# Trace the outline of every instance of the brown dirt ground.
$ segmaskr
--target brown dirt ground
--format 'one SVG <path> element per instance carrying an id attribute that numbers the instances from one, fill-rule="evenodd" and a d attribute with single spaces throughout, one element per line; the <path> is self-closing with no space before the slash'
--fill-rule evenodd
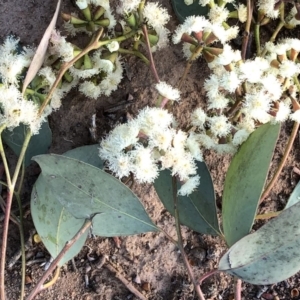
<path id="1" fill-rule="evenodd" d="M 76 299 L 89 300 L 93 299 L 114 300 L 136 299 L 114 274 L 105 268 L 97 269 L 97 265 L 101 256 L 108 255 L 110 262 L 116 266 L 120 273 L 149 299 L 157 300 L 162 299 L 196 299 L 191 282 L 188 277 L 178 250 L 160 233 L 148 233 L 129 237 L 120 238 L 121 243 L 119 249 L 113 239 L 97 237 L 88 239 L 86 245 L 74 260 L 74 266 L 70 262 L 62 268 L 60 276 L 56 284 L 38 295 L 36 299 L 63 300 Z M 53 143 L 49 152 L 60 154 L 79 146 L 95 143 L 90 134 L 89 130 L 92 114 L 97 113 L 98 139 L 106 133 L 124 111 L 117 116 L 104 114 L 105 107 L 117 104 L 125 99 L 129 94 L 133 96 L 133 103 L 128 110 L 133 116 L 144 105 L 151 105 L 156 95 L 151 74 L 147 67 L 133 57 L 125 61 L 130 70 L 130 76 L 125 76 L 119 89 L 111 97 L 94 100 L 86 99 L 76 91 L 72 91 L 64 101 L 62 108 L 50 117 L 50 124 L 53 134 Z M 55 8 L 55 1 L 30 0 L 26 1 L 10 0 L 0 0 L 1 13 L 0 17 L 1 39 L 10 34 L 18 35 L 24 44 L 38 44 Z M 185 247 L 195 275 L 199 276 L 212 269 L 217 267 L 219 259 L 226 249 L 225 244 L 218 238 L 202 235 L 183 227 Z M 201 59 L 192 66 L 188 79 L 182 90 L 182 99 L 175 111 L 180 123 L 184 125 L 193 109 L 205 103 L 205 96 L 202 85 L 209 71 Z M 300 159 L 298 150 L 300 142 L 298 137 L 285 167 L 277 183 L 269 196 L 260 208 L 260 212 L 276 211 L 283 208 L 293 188 L 299 180 L 299 175 L 293 172 L 293 167 L 300 167 Z M 160 78 L 174 86 L 183 72 L 185 65 L 180 46 L 173 46 L 165 50 L 155 53 L 154 57 Z M 139 186 L 135 185 L 134 190 L 140 198 L 151 217 L 158 225 L 163 227 L 170 235 L 175 236 L 174 221 L 161 204 L 152 186 L 147 185 Z M 290 293 L 293 288 L 300 289 L 300 273 L 285 281 L 265 288 L 243 283 L 243 299 L 275 299 L 276 294 L 281 299 L 291 299 Z M 205 281 L 202 286 L 206 299 L 233 299 L 233 278 L 222 274 L 218 274 Z M 219 207 L 224 179 L 230 160 L 228 156 L 220 157 L 206 150 L 205 157 L 213 178 Z M 11 270 L 6 271 L 7 299 L 17 300 L 20 283 L 20 264 L 18 262 Z M 288 124 L 283 126 L 271 167 L 271 175 L 281 159 L 292 125 Z M 28 212 L 31 187 L 40 171 L 35 164 L 28 168 L 23 199 Z M 26 292 L 30 291 L 43 273 L 43 268 L 37 263 L 26 267 L 26 273 L 31 281 L 26 287 Z M 19 248 L 18 230 L 11 224 L 9 236 L 8 261 Z M 33 243 L 26 252 L 30 261 L 38 256 L 49 259 L 49 255 L 42 245 Z M 64 1 L 62 10 L 66 12 L 75 11 L 70 1 Z M 26 215 L 27 234 L 33 227 L 30 213 Z M 171 32 L 178 23 L 174 15 L 168 26 Z M 160 1 L 172 13 L 169 1 Z M 90 256 L 95 257 L 94 261 L 88 261 Z M 90 281 L 86 286 L 85 277 Z M 12 162 L 14 156 L 10 154 Z"/>

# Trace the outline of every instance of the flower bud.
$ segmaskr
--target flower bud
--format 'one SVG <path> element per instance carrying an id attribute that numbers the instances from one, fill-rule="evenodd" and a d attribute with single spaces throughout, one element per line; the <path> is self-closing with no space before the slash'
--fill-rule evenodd
<path id="1" fill-rule="evenodd" d="M 92 20 L 91 13 L 89 6 L 85 7 L 87 8 L 81 10 L 83 14 L 87 21 L 91 21 Z"/>
<path id="2" fill-rule="evenodd" d="M 84 56 L 84 69 L 91 69 L 93 68 L 93 64 L 88 54 L 87 54 L 85 55 Z"/>
<path id="3" fill-rule="evenodd" d="M 96 11 L 95 11 L 93 19 L 96 20 L 97 20 L 104 14 L 105 10 L 104 8 L 99 6 L 100 7 L 97 7 Z"/>
<path id="4" fill-rule="evenodd" d="M 119 43 L 116 41 L 112 41 L 112 42 L 106 45 L 106 46 L 110 52 L 113 52 L 118 51 L 119 47 Z"/>
<path id="5" fill-rule="evenodd" d="M 134 14 L 130 14 L 125 20 L 126 22 L 131 28 L 135 28 L 137 24 L 136 19 Z"/>
<path id="6" fill-rule="evenodd" d="M 62 13 L 61 15 L 64 21 L 69 22 L 74 25 L 74 24 L 79 25 L 88 23 L 86 21 L 79 18 L 73 16 L 69 14 Z"/>
<path id="7" fill-rule="evenodd" d="M 109 19 L 105 18 L 103 19 L 94 21 L 94 23 L 103 27 L 107 27 L 111 24 L 110 23 Z"/>

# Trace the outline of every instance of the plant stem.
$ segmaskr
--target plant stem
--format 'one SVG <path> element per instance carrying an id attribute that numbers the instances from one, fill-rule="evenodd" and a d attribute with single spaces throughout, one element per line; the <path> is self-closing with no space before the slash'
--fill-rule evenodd
<path id="1" fill-rule="evenodd" d="M 241 279 L 237 278 L 235 280 L 235 300 L 241 300 L 241 289 L 242 283 Z"/>
<path id="2" fill-rule="evenodd" d="M 272 42 L 274 42 L 278 34 L 282 28 L 285 24 L 283 21 L 280 21 L 277 26 L 271 37 L 269 41 Z M 261 56 L 264 57 L 267 52 L 267 49 L 265 48 L 262 53 Z"/>
<path id="3" fill-rule="evenodd" d="M 43 284 L 49 276 L 54 270 L 60 261 L 66 253 L 82 235 L 85 231 L 89 229 L 92 224 L 92 222 L 90 219 L 86 219 L 80 230 L 78 231 L 72 239 L 67 242 L 61 251 L 51 264 L 48 269 L 40 279 L 36 286 L 34 288 L 29 295 L 27 299 L 27 300 L 31 300 L 41 291 L 45 288 Z"/>
<path id="4" fill-rule="evenodd" d="M 176 229 L 178 240 L 178 241 L 177 245 L 180 251 L 185 265 L 188 272 L 189 276 L 192 281 L 197 295 L 200 300 L 205 300 L 204 296 L 201 290 L 200 286 L 197 281 L 196 281 L 193 273 L 184 250 L 181 231 L 180 224 L 178 208 L 177 186 L 176 178 L 174 175 L 172 178 L 173 195 L 174 207 L 174 213 L 175 219 Z"/>
<path id="5" fill-rule="evenodd" d="M 82 51 L 70 61 L 63 64 L 62 65 L 57 76 L 55 81 L 52 86 L 45 100 L 42 105 L 41 105 L 39 110 L 38 117 L 41 117 L 44 110 L 50 101 L 54 91 L 60 82 L 65 72 L 78 60 L 86 54 L 92 50 L 95 50 L 99 48 L 103 45 L 108 43 L 107 41 L 103 42 L 99 42 L 100 37 L 101 37 L 103 32 L 103 28 L 101 28 L 98 32 L 95 37 L 95 40 L 90 44 Z M 112 41 L 111 39 L 110 42 Z"/>
<path id="6" fill-rule="evenodd" d="M 19 195 L 18 193 L 16 196 L 19 208 L 19 223 L 20 239 L 21 247 L 22 267 L 22 275 L 21 284 L 20 299 L 23 300 L 24 298 L 25 282 L 26 270 L 26 266 L 25 247 L 25 243 L 24 228 L 23 211 L 21 199 Z"/>
<path id="7" fill-rule="evenodd" d="M 252 19 L 253 7 L 252 2 L 251 0 L 247 0 L 247 20 L 244 33 L 242 47 L 242 51 L 241 55 L 243 60 L 247 59 L 246 58 L 246 53 L 247 51 L 249 38 L 250 32 L 251 23 Z"/>
<path id="8" fill-rule="evenodd" d="M 4 128 L 3 125 L 0 129 L 0 150 L 1 156 L 3 161 L 7 179 L 8 187 L 8 193 L 6 201 L 5 217 L 4 221 L 3 230 L 2 243 L 1 252 L 0 277 L 0 299 L 5 300 L 5 291 L 4 278 L 6 258 L 7 242 L 9 222 L 10 215 L 13 196 L 15 187 L 19 173 L 31 136 L 31 131 L 27 129 L 27 131 L 22 147 L 17 163 L 12 180 L 11 179 L 6 158 L 4 151 L 1 135 Z"/>
<path id="9" fill-rule="evenodd" d="M 299 127 L 299 123 L 298 122 L 294 122 L 294 123 L 291 135 L 290 135 L 287 146 L 286 146 L 284 154 L 282 159 L 272 179 L 264 191 L 261 197 L 260 202 L 261 203 L 268 195 L 278 178 L 284 166 L 287 159 L 292 148 L 292 146 L 298 132 Z"/>
<path id="10" fill-rule="evenodd" d="M 256 23 L 254 33 L 255 37 L 256 49 L 257 56 L 260 56 L 261 51 L 260 40 L 260 26 L 261 25 L 257 24 Z"/>
<path id="11" fill-rule="evenodd" d="M 193 62 L 199 54 L 203 49 L 203 46 L 199 45 L 195 50 L 191 56 L 188 61 L 182 77 L 178 85 L 178 89 L 180 89 L 182 86 L 189 71 L 191 67 Z"/>
<path id="12" fill-rule="evenodd" d="M 143 60 L 144 63 L 149 66 L 150 64 L 149 60 L 140 52 L 135 50 L 128 50 L 123 48 L 119 48 L 118 51 L 119 53 L 126 54 L 134 55 L 138 57 Z"/>
<path id="13" fill-rule="evenodd" d="M 205 274 L 201 276 L 199 280 L 199 284 L 202 284 L 203 281 L 209 277 L 215 274 L 216 273 L 220 272 L 219 271 L 218 269 L 213 269 L 215 270 L 212 270 Z"/>
<path id="14" fill-rule="evenodd" d="M 159 83 L 160 81 L 156 68 L 154 63 L 153 56 L 151 50 L 151 48 L 148 35 L 147 27 L 148 26 L 144 25 L 142 27 L 143 32 L 146 42 L 148 52 L 150 61 L 150 64 L 151 70 L 155 79 L 156 83 Z"/>

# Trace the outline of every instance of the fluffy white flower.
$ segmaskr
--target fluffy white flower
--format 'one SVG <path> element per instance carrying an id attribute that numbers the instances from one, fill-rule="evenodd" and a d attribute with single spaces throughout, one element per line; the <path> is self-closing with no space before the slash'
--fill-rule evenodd
<path id="1" fill-rule="evenodd" d="M 276 0 L 259 0 L 257 5 L 258 5 L 259 10 L 260 10 L 266 14 L 268 18 L 276 19 L 279 15 L 279 11 L 274 9 L 276 2 Z"/>
<path id="2" fill-rule="evenodd" d="M 153 159 L 151 154 L 151 150 L 150 148 L 146 148 L 142 146 L 138 146 L 135 150 L 131 151 L 130 154 L 135 166 L 134 169 L 134 173 L 136 178 L 140 183 L 144 183 L 146 182 L 150 183 L 153 182 L 158 175 L 158 168 Z"/>
<path id="3" fill-rule="evenodd" d="M 225 72 L 220 79 L 220 83 L 223 88 L 229 92 L 232 93 L 236 90 L 239 85 L 240 85 L 241 81 L 238 76 L 238 74 L 234 71 L 230 71 L 232 72 Z"/>
<path id="4" fill-rule="evenodd" d="M 167 28 L 163 27 L 159 27 L 161 28 L 156 28 L 156 32 L 159 38 L 157 44 L 151 47 L 151 51 L 153 52 L 157 50 L 157 49 L 159 50 L 164 48 L 169 45 L 168 44 L 169 42 L 168 37 L 170 33 L 170 32 Z"/>
<path id="5" fill-rule="evenodd" d="M 119 178 L 121 178 L 125 176 L 129 176 L 130 172 L 132 172 L 134 168 L 134 166 L 129 155 L 122 153 L 120 153 L 115 156 L 113 156 L 109 157 L 108 164 L 109 169 Z"/>
<path id="6" fill-rule="evenodd" d="M 227 136 L 230 132 L 232 126 L 230 122 L 228 120 L 226 116 L 222 115 L 220 116 L 214 116 L 208 119 L 210 125 L 210 129 L 213 135 L 217 137 L 223 137 Z"/>
<path id="7" fill-rule="evenodd" d="M 87 9 L 88 4 L 87 0 L 76 0 L 76 4 L 79 8 L 81 10 L 85 9 L 86 7 Z"/>
<path id="8" fill-rule="evenodd" d="M 210 8 L 208 15 L 212 23 L 217 24 L 221 24 L 227 20 L 229 13 L 228 9 L 227 8 L 215 5 L 215 6 Z"/>
<path id="9" fill-rule="evenodd" d="M 143 14 L 145 19 L 147 20 L 147 23 L 155 29 L 160 28 L 166 25 L 170 18 L 170 16 L 166 8 L 162 8 L 158 3 L 148 2 L 147 2 L 144 8 Z"/>
<path id="10" fill-rule="evenodd" d="M 219 94 L 220 82 L 220 81 L 219 77 L 212 73 L 208 79 L 205 79 L 204 86 L 203 86 L 205 91 L 206 91 L 209 98 L 213 98 L 217 95 Z"/>
<path id="11" fill-rule="evenodd" d="M 191 133 L 187 139 L 186 142 L 187 149 L 189 150 L 191 154 L 195 159 L 199 161 L 203 161 L 203 157 L 202 152 L 200 149 L 200 145 L 198 141 L 198 137 L 195 133 Z"/>
<path id="12" fill-rule="evenodd" d="M 83 81 L 79 86 L 79 91 L 88 97 L 92 98 L 93 99 L 97 99 L 102 93 L 102 91 L 99 85 L 95 85 L 93 82 L 89 81 Z"/>
<path id="13" fill-rule="evenodd" d="M 119 43 L 117 41 L 113 41 L 107 45 L 107 47 L 110 52 L 114 52 L 119 50 Z"/>
<path id="14" fill-rule="evenodd" d="M 196 111 L 195 109 L 191 115 L 191 123 L 192 125 L 200 128 L 201 129 L 205 128 L 204 127 L 204 123 L 206 122 L 207 116 L 203 109 L 201 108 L 197 108 Z"/>
<path id="15" fill-rule="evenodd" d="M 102 90 L 104 95 L 109 96 L 113 91 L 117 90 L 118 86 L 121 81 L 123 77 L 123 67 L 118 57 L 115 62 L 115 69 L 113 72 L 107 73 L 107 75 L 101 82 L 99 86 L 101 90 Z"/>
<path id="16" fill-rule="evenodd" d="M 264 71 L 265 71 L 270 67 L 268 61 L 262 58 L 257 57 L 256 59 L 251 61 L 252 60 L 247 61 L 240 65 L 240 69 L 241 73 L 242 73 L 241 78 L 246 80 L 251 83 L 255 83 L 260 82 Z"/>
<path id="17" fill-rule="evenodd" d="M 238 26 L 231 26 L 230 28 L 226 29 L 221 25 L 219 24 L 209 24 L 206 28 L 206 30 L 210 30 L 219 40 L 222 44 L 224 44 L 233 39 L 237 37 L 239 30 Z"/>
<path id="18" fill-rule="evenodd" d="M 199 175 L 195 175 L 197 176 L 190 177 L 181 187 L 178 192 L 178 195 L 185 196 L 191 194 L 200 184 L 200 177 Z"/>
<path id="19" fill-rule="evenodd" d="M 181 153 L 180 158 L 180 159 L 175 162 L 174 163 L 172 169 L 172 176 L 178 175 L 180 179 L 180 180 L 184 181 L 188 179 L 191 175 L 195 175 L 196 174 L 196 170 L 197 168 L 194 160 L 191 154 L 187 152 Z"/>
<path id="20" fill-rule="evenodd" d="M 123 0 L 119 2 L 121 3 L 120 4 L 117 8 L 117 12 L 122 15 L 124 15 L 124 13 L 129 13 L 136 10 L 137 9 L 139 4 L 140 4 L 140 0 Z"/>
<path id="21" fill-rule="evenodd" d="M 288 48 L 290 49 L 294 49 L 295 51 L 300 52 L 300 40 L 295 38 L 288 38 L 290 39 L 285 39 L 281 42 L 287 43 L 285 44 L 288 44 Z"/>
<path id="22" fill-rule="evenodd" d="M 27 125 L 36 124 L 37 117 L 38 113 L 38 106 L 31 101 L 28 101 L 23 98 L 21 94 L 15 86 L 12 85 L 8 87 L 4 86 L 0 87 L 1 99 L 1 105 L 3 113 L 3 117 L 2 118 L 1 123 L 5 123 L 10 130 L 16 127 L 21 123 Z M 36 134 L 39 128 L 31 128 L 35 131 L 32 133 Z"/>
<path id="23" fill-rule="evenodd" d="M 164 109 L 158 108 L 154 108 L 146 107 L 142 110 L 141 110 L 137 118 L 137 121 L 140 127 L 141 131 L 145 133 L 146 134 L 150 134 L 153 130 L 155 131 L 161 129 L 165 129 L 169 127 L 173 121 L 173 115 L 169 113 Z"/>
<path id="24" fill-rule="evenodd" d="M 279 99 L 281 97 L 282 93 L 282 89 L 281 84 L 275 75 L 269 74 L 268 75 L 261 78 L 261 82 L 267 92 L 272 96 L 272 100 L 274 101 Z"/>
<path id="25" fill-rule="evenodd" d="M 300 123 L 300 110 L 298 110 L 296 111 L 290 115 L 290 119 L 296 122 Z"/>
<path id="26" fill-rule="evenodd" d="M 277 113 L 276 112 L 275 122 L 283 122 L 287 120 L 290 114 L 291 110 L 288 104 L 284 103 L 285 102 L 280 102 L 279 105 Z"/>
<path id="27" fill-rule="evenodd" d="M 270 98 L 268 98 L 266 94 L 262 91 L 259 92 L 254 94 L 249 94 L 248 92 L 245 96 L 245 109 L 243 110 L 245 114 L 252 118 L 253 118 L 262 122 L 266 119 L 268 114 L 266 113 L 269 111 L 271 103 L 270 102 Z"/>
<path id="28" fill-rule="evenodd" d="M 172 39 L 174 44 L 176 44 L 180 42 L 183 34 L 186 33 L 190 35 L 194 32 L 198 33 L 208 26 L 210 24 L 208 20 L 207 20 L 202 16 L 190 16 L 185 19 L 184 23 L 178 26 L 173 35 Z"/>
<path id="29" fill-rule="evenodd" d="M 289 60 L 286 60 L 282 61 L 279 67 L 279 73 L 282 77 L 286 77 L 288 78 L 293 76 L 298 73 L 299 73 L 299 69 L 298 65 L 294 62 Z"/>
<path id="30" fill-rule="evenodd" d="M 56 76 L 51 67 L 47 66 L 42 68 L 41 68 L 38 73 L 38 75 L 42 76 L 46 79 L 45 80 L 49 86 L 50 87 L 52 86 L 56 79 Z"/>
<path id="31" fill-rule="evenodd" d="M 7 37 L 3 44 L 0 47 L 0 76 L 4 84 L 13 84 L 17 86 L 19 77 L 24 68 L 29 66 L 30 60 L 26 52 L 23 51 L 19 54 L 16 53 L 16 48 L 20 40 L 12 37 Z"/>
<path id="32" fill-rule="evenodd" d="M 223 47 L 223 52 L 217 56 L 216 60 L 215 58 L 217 64 L 220 64 L 225 66 L 230 64 L 231 62 L 236 61 L 236 59 L 237 53 L 241 53 L 233 50 L 230 45 L 226 44 Z M 239 55 L 240 59 L 239 60 L 241 59 L 241 55 Z"/>
<path id="33" fill-rule="evenodd" d="M 247 18 L 247 7 L 243 4 L 239 4 L 237 9 L 238 13 L 238 15 L 239 21 L 243 23 L 246 22 Z"/>
<path id="34" fill-rule="evenodd" d="M 191 50 L 191 47 L 195 47 L 188 43 L 184 42 L 183 41 L 182 50 L 184 58 L 186 58 L 188 60 L 190 59 L 193 53 Z M 200 52 L 200 54 L 199 52 L 195 58 L 196 59 L 202 55 L 202 52 Z"/>
<path id="35" fill-rule="evenodd" d="M 227 107 L 229 102 L 229 99 L 222 94 L 220 93 L 219 93 L 214 97 L 212 98 L 208 98 L 208 104 L 209 104 L 207 108 L 210 109 L 223 109 Z"/>
<path id="36" fill-rule="evenodd" d="M 74 49 L 71 43 L 67 42 L 65 38 L 66 37 L 61 36 L 59 32 L 55 30 L 53 32 L 52 30 L 51 40 L 50 38 L 51 45 L 49 49 L 49 50 L 51 54 L 60 56 L 65 62 L 70 61 L 74 56 Z"/>
<path id="37" fill-rule="evenodd" d="M 149 146 L 152 147 L 156 147 L 160 150 L 164 150 L 165 152 L 170 146 L 171 148 L 171 143 L 173 138 L 173 134 L 174 134 L 173 130 L 167 128 L 162 131 L 163 130 L 159 130 L 151 131 L 149 135 Z"/>
<path id="38" fill-rule="evenodd" d="M 155 85 L 155 86 L 159 93 L 164 97 L 170 100 L 177 101 L 180 99 L 180 92 L 178 89 L 174 88 L 166 83 L 167 82 L 160 82 Z"/>
<path id="39" fill-rule="evenodd" d="M 199 0 L 199 5 L 204 6 L 208 5 L 210 2 L 210 0 Z"/>
<path id="40" fill-rule="evenodd" d="M 173 141 L 173 147 L 179 151 L 184 150 L 185 145 L 186 143 L 187 137 L 187 133 L 184 132 L 180 130 L 179 130 L 174 134 Z"/>

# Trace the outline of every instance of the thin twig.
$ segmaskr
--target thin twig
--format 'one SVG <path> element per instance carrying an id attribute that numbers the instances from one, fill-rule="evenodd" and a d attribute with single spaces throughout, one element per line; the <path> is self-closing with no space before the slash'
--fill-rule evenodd
<path id="1" fill-rule="evenodd" d="M 41 291 L 45 288 L 43 285 L 46 280 L 49 276 L 54 270 L 60 261 L 64 256 L 66 253 L 83 234 L 83 233 L 91 227 L 92 223 L 91 219 L 87 219 L 84 223 L 81 228 L 72 239 L 67 242 L 61 251 L 51 264 L 48 269 L 40 279 L 36 286 L 34 288 L 29 295 L 27 299 L 27 300 L 31 300 Z"/>
<path id="2" fill-rule="evenodd" d="M 198 283 L 195 278 L 192 270 L 187 258 L 186 254 L 184 250 L 181 231 L 180 224 L 178 208 L 177 186 L 176 178 L 174 175 L 172 178 L 173 195 L 174 207 L 174 211 L 176 230 L 178 239 L 178 243 L 177 244 L 182 256 L 184 263 L 189 275 L 190 279 L 191 279 L 195 289 L 197 295 L 200 300 L 205 300 L 204 296 Z"/>
<path id="3" fill-rule="evenodd" d="M 199 284 L 202 284 L 203 281 L 209 277 L 219 272 L 219 270 L 217 269 L 216 269 L 209 271 L 209 272 L 201 276 L 199 280 Z"/>
<path id="4" fill-rule="evenodd" d="M 295 139 L 297 135 L 299 127 L 299 123 L 298 122 L 294 122 L 294 124 L 291 135 L 290 135 L 287 146 L 286 146 L 284 154 L 282 159 L 277 169 L 275 174 L 270 182 L 264 191 L 261 197 L 260 202 L 261 203 L 268 195 L 273 187 L 279 176 L 285 164 L 293 145 Z"/>
<path id="5" fill-rule="evenodd" d="M 249 38 L 250 32 L 251 23 L 252 19 L 253 7 L 252 2 L 251 0 L 247 0 L 247 20 L 244 33 L 242 47 L 242 53 L 241 55 L 243 60 L 247 59 L 246 58 L 246 53 L 247 51 Z"/>
<path id="6" fill-rule="evenodd" d="M 154 77 L 157 83 L 161 82 L 160 81 L 156 68 L 154 63 L 153 56 L 151 50 L 151 48 L 148 35 L 147 27 L 148 26 L 144 25 L 142 27 L 143 32 L 146 42 L 148 52 L 150 61 L 150 67 L 152 71 Z"/>
<path id="7" fill-rule="evenodd" d="M 118 278 L 126 287 L 126 288 L 138 298 L 142 300 L 147 300 L 147 298 L 136 289 L 121 273 L 109 262 L 107 262 L 104 266 L 110 271 L 114 273 L 116 278 Z"/>
<path id="8" fill-rule="evenodd" d="M 1 261 L 0 268 L 0 299 L 5 300 L 6 296 L 5 295 L 5 288 L 4 277 L 6 258 L 7 242 L 9 223 L 12 202 L 13 196 L 14 191 L 18 176 L 31 136 L 32 135 L 30 130 L 27 130 L 25 137 L 19 156 L 14 172 L 13 178 L 11 179 L 9 170 L 5 155 L 1 137 L 2 131 L 0 131 L 0 150 L 4 165 L 7 179 L 8 187 L 8 192 L 6 202 L 6 206 L 4 223 L 3 227 L 2 240 L 1 254 L 0 261 Z"/>
<path id="9" fill-rule="evenodd" d="M 195 50 L 191 56 L 188 61 L 182 77 L 181 78 L 178 85 L 178 89 L 180 89 L 182 86 L 189 71 L 191 67 L 193 62 L 198 56 L 202 51 L 203 50 L 203 46 L 201 45 L 199 45 Z"/>
<path id="10" fill-rule="evenodd" d="M 97 34 L 93 43 L 90 44 L 82 51 L 70 61 L 66 63 L 62 64 L 62 65 L 57 76 L 55 81 L 52 86 L 45 100 L 41 106 L 39 110 L 39 115 L 38 115 L 40 118 L 45 108 L 48 104 L 54 92 L 54 91 L 60 82 L 63 76 L 68 69 L 78 60 L 86 54 L 91 51 L 97 49 L 101 47 L 101 44 L 99 44 L 99 40 L 101 37 L 103 32 L 103 28 L 101 28 Z"/>
<path id="11" fill-rule="evenodd" d="M 235 300 L 241 300 L 241 291 L 242 283 L 241 279 L 237 278 L 235 280 Z"/>

